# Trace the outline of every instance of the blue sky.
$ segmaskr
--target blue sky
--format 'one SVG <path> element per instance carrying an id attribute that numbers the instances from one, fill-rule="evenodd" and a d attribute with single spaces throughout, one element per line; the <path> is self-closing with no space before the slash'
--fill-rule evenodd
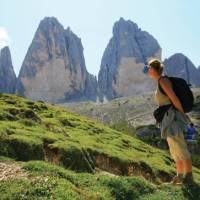
<path id="1" fill-rule="evenodd" d="M 55 16 L 66 29 L 69 26 L 81 39 L 83 44 L 87 70 L 91 73 L 97 75 L 99 70 L 102 56 L 106 46 L 112 35 L 112 29 L 114 22 L 121 17 L 134 21 L 138 26 L 152 34 L 158 41 L 162 48 L 162 59 L 166 58 L 175 53 L 183 53 L 191 59 L 196 66 L 200 66 L 200 27 L 199 23 L 200 15 L 200 0 L 122 0 L 36 0 L 0 0 L 0 46 L 9 45 L 11 51 L 14 69 L 18 73 L 29 46 L 40 21 L 46 16 Z"/>

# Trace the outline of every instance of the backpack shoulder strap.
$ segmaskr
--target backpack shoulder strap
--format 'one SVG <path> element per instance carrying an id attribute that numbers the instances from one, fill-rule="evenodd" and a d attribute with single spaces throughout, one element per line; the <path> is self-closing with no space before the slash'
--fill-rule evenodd
<path id="1" fill-rule="evenodd" d="M 167 75 L 163 76 L 159 76 L 161 77 L 158 79 L 158 86 L 161 92 L 165 95 L 166 95 L 165 91 L 163 90 L 160 84 L 160 79 L 165 77 L 169 78 L 168 77 Z"/>
<path id="2" fill-rule="evenodd" d="M 168 79 L 168 76 L 166 75 L 162 76 L 160 76 L 158 80 L 158 84 L 159 83 L 161 78 L 167 77 Z"/>

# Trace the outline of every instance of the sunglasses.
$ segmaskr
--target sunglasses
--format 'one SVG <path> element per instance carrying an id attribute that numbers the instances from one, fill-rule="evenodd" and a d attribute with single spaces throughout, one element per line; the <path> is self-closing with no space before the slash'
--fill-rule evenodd
<path id="1" fill-rule="evenodd" d="M 144 65 L 143 72 L 145 74 L 147 74 L 150 67 L 148 65 Z"/>

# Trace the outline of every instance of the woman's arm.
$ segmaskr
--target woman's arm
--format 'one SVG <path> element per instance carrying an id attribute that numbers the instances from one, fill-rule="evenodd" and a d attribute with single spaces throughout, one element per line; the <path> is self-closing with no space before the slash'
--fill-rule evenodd
<path id="1" fill-rule="evenodd" d="M 181 112 L 184 113 L 184 111 L 180 101 L 174 92 L 172 88 L 172 85 L 170 81 L 166 78 L 161 78 L 159 83 L 160 83 L 161 86 L 164 91 L 170 99 L 175 107 Z"/>

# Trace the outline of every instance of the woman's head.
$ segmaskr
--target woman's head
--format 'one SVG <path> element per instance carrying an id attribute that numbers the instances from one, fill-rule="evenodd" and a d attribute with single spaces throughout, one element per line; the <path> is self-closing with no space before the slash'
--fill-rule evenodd
<path id="1" fill-rule="evenodd" d="M 160 60 L 156 59 L 153 59 L 148 62 L 148 66 L 149 68 L 148 73 L 150 77 L 156 80 L 162 75 L 164 65 L 162 64 Z"/>

